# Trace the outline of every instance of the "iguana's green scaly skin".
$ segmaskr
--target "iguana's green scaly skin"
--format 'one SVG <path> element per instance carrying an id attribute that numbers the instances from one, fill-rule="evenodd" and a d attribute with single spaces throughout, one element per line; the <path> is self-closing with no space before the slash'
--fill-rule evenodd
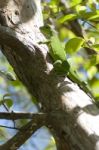
<path id="1" fill-rule="evenodd" d="M 57 35 L 55 34 L 51 37 L 50 42 L 51 47 L 50 50 L 50 54 L 52 57 L 54 61 L 54 68 L 57 73 L 62 75 L 66 75 L 69 79 L 78 84 L 81 89 L 93 99 L 94 99 L 94 97 L 88 86 L 85 82 L 80 80 L 80 79 L 75 72 L 71 69 L 69 64 L 67 60 L 66 59 L 66 54 L 64 49 L 61 44 Z"/>
<path id="2" fill-rule="evenodd" d="M 81 81 L 78 75 L 71 69 L 70 69 L 67 75 L 68 78 L 72 81 L 78 84 L 81 89 L 89 96 L 90 96 L 93 101 L 94 99 L 94 97 L 88 85 L 85 81 Z"/>
<path id="3" fill-rule="evenodd" d="M 50 54 L 52 57 L 54 61 L 54 65 L 53 63 L 55 71 L 59 74 L 65 74 L 66 75 L 68 73 L 70 66 L 66 59 L 66 54 L 62 45 L 60 42 L 60 41 L 57 35 L 55 34 L 51 37 L 50 42 L 50 47 L 51 45 L 50 50 Z"/>

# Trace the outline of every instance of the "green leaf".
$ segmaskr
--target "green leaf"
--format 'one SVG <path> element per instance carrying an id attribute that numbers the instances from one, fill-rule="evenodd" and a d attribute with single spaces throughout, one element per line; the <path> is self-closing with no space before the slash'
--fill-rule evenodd
<path id="1" fill-rule="evenodd" d="M 64 22 L 73 20 L 77 18 L 78 17 L 77 14 L 70 14 L 63 16 L 60 18 L 59 18 L 58 22 L 60 23 L 64 23 Z"/>
<path id="2" fill-rule="evenodd" d="M 16 79 L 14 75 L 10 72 L 7 72 L 6 75 L 7 79 L 11 81 L 15 81 Z"/>
<path id="3" fill-rule="evenodd" d="M 49 4 L 52 5 L 57 5 L 59 2 L 59 0 L 51 0 Z"/>
<path id="4" fill-rule="evenodd" d="M 0 105 L 4 104 L 3 103 L 3 100 L 0 100 Z"/>
<path id="5" fill-rule="evenodd" d="M 96 98 L 97 96 L 99 101 L 99 80 L 94 80 L 92 86 L 91 86 L 95 96 Z M 98 104 L 98 106 L 99 106 L 99 105 Z"/>
<path id="6" fill-rule="evenodd" d="M 99 55 L 97 54 L 98 55 L 94 55 L 90 56 L 90 61 L 91 65 L 95 65 L 99 64 Z"/>
<path id="7" fill-rule="evenodd" d="M 93 15 L 93 16 L 88 18 L 88 20 L 92 21 L 99 22 L 99 14 L 97 15 Z"/>
<path id="8" fill-rule="evenodd" d="M 81 13 L 85 13 L 87 9 L 87 7 L 86 6 L 78 5 L 76 6 L 76 10 L 78 14 Z"/>
<path id="9" fill-rule="evenodd" d="M 70 54 L 72 54 L 76 52 L 80 49 L 84 42 L 84 39 L 79 37 L 75 37 L 77 38 L 73 38 L 68 41 L 65 46 L 65 51 L 69 53 Z"/>
<path id="10" fill-rule="evenodd" d="M 88 20 L 93 21 L 98 21 L 99 23 L 99 10 L 97 10 L 94 15 L 90 16 L 88 19 Z"/>
<path id="11" fill-rule="evenodd" d="M 10 108 L 13 104 L 13 100 L 10 98 L 8 98 L 12 95 L 9 93 L 5 93 L 7 94 L 3 95 L 3 98 L 2 103 L 6 103 L 6 105 Z"/>
<path id="12" fill-rule="evenodd" d="M 7 94 L 3 95 L 3 100 L 7 97 L 11 96 L 11 94 L 9 93 L 5 93 Z"/>
<path id="13" fill-rule="evenodd" d="M 0 105 L 3 105 L 5 103 L 8 107 L 9 109 L 13 104 L 13 100 L 8 98 L 1 100 L 0 101 Z"/>
<path id="14" fill-rule="evenodd" d="M 0 69 L 0 76 L 1 76 L 7 79 L 7 80 L 14 81 L 16 80 L 15 76 L 13 76 L 15 75 L 10 72 L 1 71 Z"/>
<path id="15" fill-rule="evenodd" d="M 98 11 L 96 12 L 91 11 L 93 12 L 81 12 L 83 11 L 79 12 L 79 18 L 88 19 L 86 20 L 95 21 L 99 21 L 99 12 Z"/>
<path id="16" fill-rule="evenodd" d="M 72 0 L 70 4 L 71 7 L 73 7 L 77 5 L 83 1 L 81 0 Z"/>
<path id="17" fill-rule="evenodd" d="M 49 4 L 49 8 L 50 6 L 52 13 L 53 11 L 53 14 L 58 12 L 59 8 L 58 5 L 59 7 L 59 0 L 51 0 Z"/>
<path id="18" fill-rule="evenodd" d="M 87 19 L 96 14 L 94 13 L 96 12 L 81 12 L 80 15 L 81 13 L 80 18 Z"/>
<path id="19" fill-rule="evenodd" d="M 13 104 L 13 100 L 11 99 L 5 99 L 4 101 L 8 107 L 9 109 Z"/>
<path id="20" fill-rule="evenodd" d="M 95 75 L 97 72 L 97 68 L 95 66 L 91 66 L 90 69 L 87 70 L 87 74 L 89 79 L 91 80 Z"/>
<path id="21" fill-rule="evenodd" d="M 92 45 L 92 48 L 97 51 L 99 52 L 99 44 L 94 44 L 96 45 Z"/>

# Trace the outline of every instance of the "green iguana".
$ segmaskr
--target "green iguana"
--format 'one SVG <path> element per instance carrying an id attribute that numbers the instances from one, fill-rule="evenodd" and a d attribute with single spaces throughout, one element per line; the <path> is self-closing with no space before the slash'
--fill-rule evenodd
<path id="1" fill-rule="evenodd" d="M 53 62 L 54 70 L 55 70 L 57 74 L 61 75 L 65 75 L 66 76 L 75 83 L 77 83 L 80 88 L 88 95 L 93 99 L 94 99 L 94 97 L 89 87 L 88 88 L 88 84 L 86 84 L 86 82 L 80 80 L 80 79 L 76 72 L 73 70 L 72 69 L 70 65 L 66 59 L 66 54 L 65 49 L 59 39 L 58 36 L 53 29 L 52 30 L 50 26 L 43 26 L 45 27 L 41 27 L 41 30 L 45 36 L 47 36 L 49 40 L 46 42 L 43 43 L 47 43 L 50 47 L 49 46 L 50 52 L 50 54 L 53 59 L 54 63 Z"/>
<path id="2" fill-rule="evenodd" d="M 50 54 L 54 61 L 54 69 L 58 74 L 65 75 L 71 80 L 76 83 L 77 83 L 80 88 L 93 99 L 94 99 L 94 97 L 87 83 L 83 81 L 81 81 L 77 73 L 73 70 L 72 69 L 70 66 L 70 65 L 66 59 L 66 53 L 63 46 L 62 45 L 57 35 L 55 34 L 54 36 L 54 33 L 50 40 L 50 46 L 51 46 L 50 50 Z"/>
<path id="3" fill-rule="evenodd" d="M 66 54 L 64 49 L 57 35 L 56 34 L 52 36 L 50 40 L 50 54 L 53 59 L 54 63 L 53 62 L 54 69 L 58 74 L 67 75 L 68 71 L 69 73 L 70 66 L 67 60 L 66 59 Z"/>

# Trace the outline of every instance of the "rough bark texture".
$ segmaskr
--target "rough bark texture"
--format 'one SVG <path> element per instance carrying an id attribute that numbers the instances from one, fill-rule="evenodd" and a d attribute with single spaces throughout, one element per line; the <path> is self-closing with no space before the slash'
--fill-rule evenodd
<path id="1" fill-rule="evenodd" d="M 56 131 L 56 135 L 58 139 L 56 137 L 56 144 L 59 140 L 60 142 L 59 146 L 57 146 L 59 150 L 88 150 L 86 149 L 95 150 L 99 150 L 99 112 L 95 105 L 93 104 L 91 99 L 75 84 L 68 79 L 64 77 L 57 76 L 53 70 L 53 66 L 52 66 L 50 57 L 49 55 L 47 46 L 42 44 L 38 45 L 38 41 L 44 41 L 44 36 L 40 32 L 39 27 L 43 24 L 40 6 L 40 0 L 0 0 L 0 20 L 1 24 L 0 29 L 0 44 L 4 45 L 4 49 L 1 50 L 7 58 L 10 63 L 13 67 L 16 74 L 21 81 L 27 88 L 30 93 L 37 98 L 37 99 L 42 105 L 42 109 L 44 113 L 49 113 L 48 119 L 46 120 L 49 125 Z"/>

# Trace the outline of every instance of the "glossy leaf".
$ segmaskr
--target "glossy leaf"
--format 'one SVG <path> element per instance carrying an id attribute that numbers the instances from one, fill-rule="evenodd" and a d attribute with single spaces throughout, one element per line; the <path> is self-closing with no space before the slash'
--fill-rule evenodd
<path id="1" fill-rule="evenodd" d="M 72 54 L 76 52 L 80 49 L 84 42 L 84 39 L 83 38 L 75 37 L 77 38 L 73 38 L 68 41 L 65 46 L 65 51 L 70 54 Z"/>
<path id="2" fill-rule="evenodd" d="M 8 97 L 12 95 L 9 93 L 5 93 L 7 94 L 3 95 L 3 99 L 6 99 L 4 98 Z"/>
<path id="3" fill-rule="evenodd" d="M 13 100 L 11 99 L 6 99 L 4 100 L 6 105 L 7 105 L 8 108 L 12 107 L 13 103 Z"/>
<path id="4" fill-rule="evenodd" d="M 85 12 L 87 11 L 83 12 L 82 11 L 78 13 L 81 13 L 79 14 L 80 16 L 78 17 L 85 19 L 87 19 L 93 16 L 94 14 L 95 16 L 95 12 Z"/>
<path id="5" fill-rule="evenodd" d="M 94 44 L 96 45 L 92 45 L 92 48 L 97 51 L 99 52 L 99 44 Z"/>
<path id="6" fill-rule="evenodd" d="M 99 10 L 95 11 L 95 14 L 89 17 L 88 20 L 93 21 L 99 22 Z"/>
<path id="7" fill-rule="evenodd" d="M 8 98 L 9 99 L 5 98 L 7 99 L 0 100 L 0 105 L 6 104 L 9 109 L 13 104 L 13 100 Z"/>
<path id="8" fill-rule="evenodd" d="M 72 8 L 73 7 L 77 5 L 83 1 L 81 0 L 71 0 L 70 4 Z"/>
<path id="9" fill-rule="evenodd" d="M 57 5 L 59 2 L 59 0 L 51 0 L 50 3 L 50 5 Z"/>
<path id="10" fill-rule="evenodd" d="M 75 14 L 70 14 L 63 16 L 60 18 L 59 18 L 58 22 L 60 23 L 64 23 L 64 22 L 73 20 L 77 18 L 77 15 Z"/>
<path id="11" fill-rule="evenodd" d="M 99 64 L 99 55 L 98 54 L 96 55 L 92 55 L 90 58 L 91 65 L 95 65 Z"/>
<path id="12" fill-rule="evenodd" d="M 5 93 L 7 94 L 3 95 L 3 103 L 5 103 L 8 107 L 9 109 L 13 104 L 13 100 L 10 98 L 8 98 L 12 95 L 9 93 Z"/>
<path id="13" fill-rule="evenodd" d="M 90 80 L 94 77 L 97 72 L 97 68 L 95 66 L 91 66 L 89 70 L 87 70 L 88 77 Z"/>

